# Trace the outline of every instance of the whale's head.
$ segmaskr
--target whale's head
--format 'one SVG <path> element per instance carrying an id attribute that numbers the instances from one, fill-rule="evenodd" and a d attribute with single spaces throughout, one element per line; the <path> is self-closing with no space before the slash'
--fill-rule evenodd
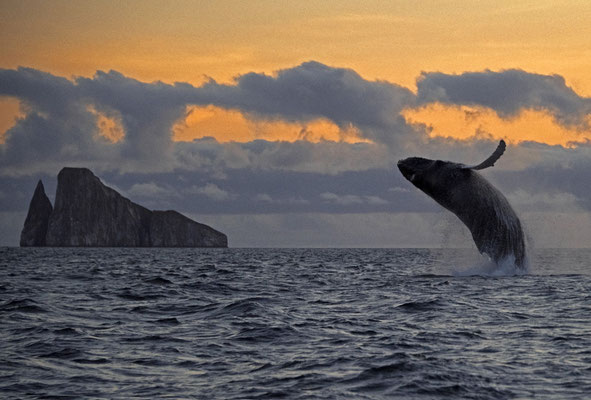
<path id="1" fill-rule="evenodd" d="M 505 151 L 506 145 L 505 140 L 500 140 L 499 144 L 496 149 L 489 157 L 479 164 L 471 166 L 447 161 L 435 160 L 427 159 L 419 157 L 412 157 L 398 161 L 398 167 L 405 178 L 418 188 L 433 198 L 441 204 L 447 206 L 454 191 L 464 184 L 468 184 L 475 179 L 478 181 L 478 175 L 475 171 L 487 168 L 492 167 Z"/>
<path id="2" fill-rule="evenodd" d="M 436 200 L 443 201 L 442 195 L 448 192 L 458 185 L 468 180 L 471 172 L 461 164 L 446 161 L 426 159 L 419 157 L 411 157 L 400 161 L 396 164 L 403 176 L 415 186 Z"/>

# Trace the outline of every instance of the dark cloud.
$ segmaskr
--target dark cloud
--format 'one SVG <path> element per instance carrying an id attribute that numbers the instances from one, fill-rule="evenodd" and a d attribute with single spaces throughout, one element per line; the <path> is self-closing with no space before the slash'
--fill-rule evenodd
<path id="1" fill-rule="evenodd" d="M 125 131 L 125 139 L 121 146 L 122 157 L 152 162 L 168 158 L 172 150 L 172 127 L 174 123 L 184 116 L 186 106 L 197 89 L 190 85 L 184 84 L 171 85 L 160 82 L 146 83 L 126 77 L 115 71 L 105 73 L 100 71 L 92 78 L 76 78 L 76 86 L 80 94 L 98 110 L 108 115 L 115 115 L 119 117 Z"/>
<path id="2" fill-rule="evenodd" d="M 198 88 L 184 83 L 141 82 L 114 71 L 96 73 L 95 77 L 70 80 L 32 69 L 0 70 L 0 95 L 20 99 L 24 115 L 5 135 L 5 142 L 0 145 L 0 209 L 11 222 L 25 211 L 37 179 L 43 177 L 50 198 L 55 190 L 55 175 L 64 166 L 87 166 L 124 195 L 153 209 L 172 208 L 192 215 L 225 215 L 233 228 L 243 215 L 250 215 L 263 226 L 297 229 L 298 218 L 279 215 L 309 215 L 302 233 L 315 229 L 314 214 L 321 214 L 328 225 L 318 231 L 343 230 L 347 224 L 338 220 L 357 221 L 365 215 L 377 224 L 386 214 L 437 213 L 442 208 L 403 179 L 395 167 L 396 160 L 413 155 L 477 165 L 495 149 L 497 142 L 484 136 L 468 141 L 429 137 L 421 127 L 409 126 L 400 114 L 405 108 L 436 101 L 451 104 L 480 105 L 494 109 L 503 117 L 510 117 L 525 109 L 542 109 L 552 113 L 561 124 L 580 124 L 589 114 L 589 101 L 568 88 L 561 77 L 531 74 L 518 70 L 447 75 L 439 73 L 423 74 L 418 83 L 418 95 L 393 83 L 365 80 L 354 71 L 310 62 L 269 75 L 252 73 L 239 76 L 231 85 L 211 81 Z M 510 146 L 497 166 L 482 172 L 522 210 L 531 211 L 567 209 L 591 210 L 591 146 L 580 144 L 574 149 L 535 143 Z M 188 105 L 211 105 L 243 112 L 251 118 L 305 122 L 323 117 L 346 129 L 352 125 L 372 143 L 256 141 L 245 143 L 221 143 L 210 137 L 187 142 L 172 142 L 172 125 L 184 116 Z M 121 123 L 126 137 L 113 144 L 100 135 L 97 112 Z M 342 236 L 343 243 L 354 243 L 354 239 Z M 419 219 L 418 226 L 430 226 Z M 267 221 L 263 215 L 276 215 Z"/>
<path id="3" fill-rule="evenodd" d="M 40 171 L 55 171 L 64 165 L 84 165 L 100 170 L 159 172 L 180 169 L 206 168 L 219 174 L 228 168 L 259 168 L 335 174 L 343 171 L 391 167 L 398 158 L 418 152 L 464 156 L 489 144 L 490 140 L 482 140 L 448 146 L 439 139 L 428 139 L 424 127 L 409 125 L 400 114 L 403 109 L 435 101 L 453 104 L 476 104 L 492 108 L 503 116 L 511 116 L 526 108 L 546 109 L 563 123 L 582 123 L 589 110 L 589 99 L 579 96 L 566 85 L 561 77 L 532 74 L 517 70 L 449 75 L 438 73 L 423 74 L 418 83 L 418 96 L 401 86 L 386 82 L 365 80 L 353 70 L 328 66 L 315 62 L 307 62 L 295 67 L 279 71 L 274 75 L 251 73 L 240 76 L 231 84 L 221 84 L 211 81 L 199 87 L 183 83 L 167 84 L 161 82 L 145 83 L 125 76 L 115 71 L 97 72 L 93 78 L 80 77 L 70 80 L 32 69 L 0 70 L 0 95 L 15 97 L 21 101 L 25 115 L 5 134 L 5 143 L 1 145 L 0 174 L 28 174 Z M 256 141 L 249 143 L 219 143 L 211 138 L 182 143 L 172 141 L 172 126 L 185 115 L 187 105 L 209 105 L 238 110 L 253 118 L 274 119 L 304 122 L 323 117 L 344 128 L 354 126 L 361 135 L 374 143 L 349 144 L 330 142 L 311 143 L 303 140 L 295 143 Z M 111 143 L 99 134 L 97 112 L 122 124 L 125 137 L 118 143 Z"/>
<path id="4" fill-rule="evenodd" d="M 27 114 L 17 121 L 16 125 L 6 133 L 4 145 L 0 145 L 1 160 L 0 168 L 16 173 L 28 173 L 32 163 L 39 165 L 39 171 L 63 160 L 74 161 L 85 161 L 90 154 L 92 159 L 102 158 L 106 156 L 105 149 L 98 148 L 95 138 L 97 131 L 95 116 L 88 112 L 84 103 L 80 101 L 79 89 L 69 80 L 29 68 L 20 68 L 16 70 L 0 70 L 0 95 L 17 97 L 21 102 L 21 109 Z"/>
<path id="5" fill-rule="evenodd" d="M 224 176 L 216 179 L 205 171 L 180 171 L 161 173 L 126 173 L 110 172 L 96 173 L 101 180 L 132 200 L 154 209 L 170 208 L 189 213 L 211 214 L 270 213 L 322 212 L 327 213 L 347 213 L 433 211 L 439 209 L 433 202 L 405 181 L 397 170 L 375 169 L 364 171 L 350 171 L 332 175 L 313 173 L 243 168 L 226 171 Z M 36 184 L 35 177 L 0 177 L 0 187 L 20 193 L 18 199 L 13 195 L 0 197 L 0 210 L 15 211 L 25 211 Z M 38 177 L 43 179 L 48 195 L 54 196 L 56 184 L 56 175 Z"/>
<path id="6" fill-rule="evenodd" d="M 212 104 L 226 108 L 234 108 L 261 118 L 278 118 L 291 121 L 306 121 L 318 118 L 326 118 L 342 127 L 346 127 L 350 124 L 360 128 L 363 134 L 369 139 L 384 143 L 390 143 L 398 136 L 414 133 L 414 129 L 408 126 L 400 114 L 400 110 L 414 105 L 415 95 L 409 90 L 401 86 L 386 82 L 365 80 L 353 70 L 341 68 L 333 68 L 317 62 L 306 62 L 297 67 L 279 71 L 275 77 L 263 74 L 251 73 L 240 76 L 233 85 L 222 85 L 212 81 L 200 88 L 197 98 L 201 104 Z"/>
<path id="7" fill-rule="evenodd" d="M 396 170 L 376 169 L 364 171 L 350 171 L 332 175 L 313 173 L 243 168 L 228 170 L 223 178 L 214 179 L 209 175 L 197 171 L 156 174 L 107 174 L 106 178 L 138 202 L 162 198 L 159 188 L 164 188 L 176 194 L 165 199 L 176 208 L 191 213 L 224 213 L 228 214 L 251 213 L 286 213 L 309 212 L 342 213 L 429 211 L 437 210 L 437 206 L 432 204 L 430 200 L 416 190 L 398 191 L 389 189 L 405 185 L 403 178 Z M 128 189 L 134 187 L 146 189 L 145 196 L 138 196 L 139 191 Z M 148 189 L 152 189 L 153 196 L 148 196 Z"/>
<path id="8" fill-rule="evenodd" d="M 368 143 L 352 143 L 324 141 L 317 143 L 305 141 L 287 142 L 258 140 L 245 143 L 221 143 L 212 138 L 205 138 L 187 142 L 176 142 L 174 147 L 175 157 L 175 169 L 206 172 L 215 177 L 224 176 L 228 170 L 247 168 L 262 171 L 284 171 L 318 173 L 332 175 L 347 171 L 358 171 L 379 168 L 388 168 L 393 165 L 400 153 L 392 153 L 386 146 Z"/>
<path id="9" fill-rule="evenodd" d="M 30 68 L 19 67 L 17 70 L 4 69 L 0 69 L 0 95 L 16 97 L 26 104 L 28 111 L 47 114 L 53 116 L 62 116 L 69 111 L 72 105 L 77 103 L 79 99 L 79 94 L 74 83 L 66 78 L 55 76 L 49 73 Z"/>
<path id="10" fill-rule="evenodd" d="M 591 99 L 579 95 L 566 85 L 564 78 L 558 75 L 543 75 L 530 73 L 520 70 L 513 69 L 500 72 L 487 71 L 481 72 L 469 72 L 458 75 L 450 75 L 437 72 L 429 73 L 423 73 L 417 82 L 417 89 L 418 103 L 424 104 L 434 102 L 457 105 L 473 105 L 491 108 L 504 118 L 514 116 L 524 109 L 544 110 L 552 114 L 559 123 L 570 125 L 584 125 L 586 116 L 591 112 Z"/>
<path id="11" fill-rule="evenodd" d="M 407 182 L 397 170 L 383 168 L 358 171 L 348 171 L 331 174 L 245 167 L 225 170 L 223 175 L 215 177 L 205 169 L 155 173 L 138 172 L 122 174 L 116 171 L 108 171 L 98 174 L 102 181 L 134 201 L 153 209 L 175 209 L 228 232 L 232 238 L 232 245 L 253 246 L 319 245 L 346 246 L 442 245 L 442 235 L 461 231 L 462 227 L 453 216 Z M 547 155 L 528 167 L 516 170 L 498 168 L 504 163 L 480 172 L 504 193 L 521 215 L 528 212 L 548 212 L 561 214 L 591 210 L 591 189 L 585 184 L 591 177 L 591 154 L 583 149 L 571 149 L 533 144 L 534 149 L 510 147 L 503 159 L 526 157 L 529 151 Z M 0 207 L 7 223 L 24 214 L 38 178 L 43 178 L 49 197 L 54 198 L 56 176 L 44 176 L 0 177 Z M 23 220 L 21 219 L 6 235 L 18 236 Z M 539 215 L 531 219 L 538 228 Z M 549 236 L 546 231 L 540 231 L 543 237 Z M 542 243 L 553 243 L 549 238 Z"/>
<path id="12" fill-rule="evenodd" d="M 332 151 L 331 145 L 324 143 L 314 146 L 305 141 L 293 144 L 280 143 L 275 145 L 265 143 L 257 154 L 257 142 L 250 145 L 221 145 L 201 140 L 190 144 L 172 142 L 172 126 L 184 116 L 188 105 L 214 105 L 228 109 L 237 109 L 253 118 L 276 119 L 304 122 L 319 118 L 325 118 L 344 128 L 355 126 L 362 136 L 389 147 L 400 148 L 406 142 L 425 133 L 407 124 L 399 111 L 413 104 L 415 97 L 409 90 L 395 84 L 365 80 L 350 69 L 334 68 L 315 62 L 308 62 L 296 67 L 280 71 L 274 76 L 251 73 L 240 76 L 232 85 L 224 85 L 211 81 L 200 87 L 182 83 L 171 85 L 160 82 L 146 83 L 125 76 L 115 71 L 106 72 L 98 71 L 93 78 L 80 77 L 70 80 L 32 69 L 0 70 L 0 95 L 15 97 L 21 101 L 25 115 L 6 134 L 4 144 L 0 146 L 4 156 L 0 162 L 1 174 L 20 174 L 56 168 L 61 164 L 85 165 L 101 169 L 160 171 L 183 167 L 188 160 L 191 167 L 198 167 L 215 161 L 205 156 L 213 151 L 224 158 L 224 166 L 239 168 L 256 164 L 261 167 L 281 164 L 283 168 L 299 168 L 304 165 L 321 167 L 327 158 L 311 148 Z M 121 142 L 111 143 L 100 135 L 97 112 L 122 124 L 125 135 Z M 350 161 L 338 170 L 346 169 L 359 162 L 358 154 L 367 152 L 367 146 L 342 146 L 337 150 L 350 149 Z"/>
<path id="13" fill-rule="evenodd" d="M 582 148 L 568 151 L 553 150 L 564 155 L 558 159 L 555 155 L 548 160 L 544 160 L 532 166 L 517 170 L 501 170 L 492 172 L 494 181 L 507 192 L 523 192 L 529 194 L 531 198 L 530 204 L 523 204 L 522 208 L 527 209 L 536 206 L 542 209 L 546 208 L 543 203 L 547 203 L 553 199 L 557 202 L 557 206 L 567 206 L 566 199 L 585 210 L 591 211 L 591 148 Z M 563 211 L 568 211 L 567 207 L 563 207 Z M 564 204 L 558 204 L 562 200 Z"/>

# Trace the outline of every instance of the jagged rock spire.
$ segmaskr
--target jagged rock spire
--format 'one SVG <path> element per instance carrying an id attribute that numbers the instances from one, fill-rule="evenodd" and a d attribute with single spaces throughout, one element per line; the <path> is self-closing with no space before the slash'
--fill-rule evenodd
<path id="1" fill-rule="evenodd" d="M 46 195 L 42 181 L 39 180 L 29 206 L 28 212 L 21 235 L 20 242 L 20 246 L 26 247 L 31 246 L 46 246 L 46 235 L 48 227 L 49 218 L 53 209 L 51 202 Z"/>

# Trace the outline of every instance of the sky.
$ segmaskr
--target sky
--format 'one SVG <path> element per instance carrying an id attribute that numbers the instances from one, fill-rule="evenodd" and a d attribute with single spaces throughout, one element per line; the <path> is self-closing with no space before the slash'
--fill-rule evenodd
<path id="1" fill-rule="evenodd" d="M 53 202 L 58 171 L 65 166 L 85 166 L 126 197 L 152 209 L 174 209 L 226 233 L 232 247 L 411 247 L 472 246 L 469 234 L 459 221 L 406 181 L 396 168 L 397 159 L 418 156 L 475 164 L 487 158 L 502 138 L 509 147 L 496 166 L 481 173 L 503 192 L 520 215 L 532 247 L 591 247 L 591 41 L 591 4 L 587 1 L 310 1 L 288 2 L 266 1 L 91 1 L 3 1 L 0 9 L 0 245 L 16 245 L 37 180 L 42 179 Z"/>

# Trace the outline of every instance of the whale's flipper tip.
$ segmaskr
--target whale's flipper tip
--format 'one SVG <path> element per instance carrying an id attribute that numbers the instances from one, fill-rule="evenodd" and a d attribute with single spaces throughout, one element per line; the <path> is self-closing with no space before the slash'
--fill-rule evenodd
<path id="1" fill-rule="evenodd" d="M 503 154 L 506 148 L 505 140 L 501 139 L 495 151 L 485 160 L 481 163 L 475 166 L 467 166 L 466 168 L 477 170 L 481 170 L 490 167 L 494 166 L 494 164 Z"/>

